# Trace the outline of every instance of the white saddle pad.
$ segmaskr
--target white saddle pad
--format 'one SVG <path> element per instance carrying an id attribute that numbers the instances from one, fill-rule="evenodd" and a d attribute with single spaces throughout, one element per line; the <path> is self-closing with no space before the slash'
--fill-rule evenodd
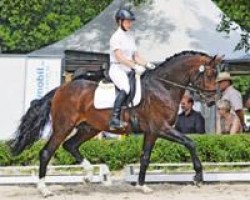
<path id="1" fill-rule="evenodd" d="M 115 99 L 116 97 L 115 89 L 115 85 L 112 83 L 104 83 L 101 81 L 98 85 L 95 91 L 94 100 L 94 105 L 96 109 L 102 109 L 113 108 Z M 140 76 L 138 75 L 136 75 L 136 92 L 133 101 L 134 106 L 138 105 L 140 103 L 141 97 L 141 83 Z M 131 106 L 130 104 L 129 106 Z"/>

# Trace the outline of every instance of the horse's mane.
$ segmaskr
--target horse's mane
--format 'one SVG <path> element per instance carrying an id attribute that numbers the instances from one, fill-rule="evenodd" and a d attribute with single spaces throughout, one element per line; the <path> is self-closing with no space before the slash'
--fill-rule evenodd
<path id="1" fill-rule="evenodd" d="M 172 67 L 176 67 L 173 62 L 177 61 L 178 58 L 182 58 L 184 56 L 192 56 L 196 55 L 203 56 L 211 58 L 212 57 L 203 52 L 190 50 L 186 50 L 175 54 L 171 56 L 166 58 L 165 61 L 164 61 L 159 64 L 158 65 L 155 70 L 147 70 L 144 74 L 142 78 L 142 86 L 144 93 L 144 99 L 146 94 L 145 88 L 152 88 L 156 86 L 159 87 L 160 85 L 158 81 L 157 84 L 156 84 L 154 84 L 155 79 L 161 77 L 161 76 L 166 73 L 161 73 L 165 70 L 168 70 L 172 68 Z"/>
<path id="2" fill-rule="evenodd" d="M 210 57 L 209 55 L 203 52 L 191 50 L 187 50 L 177 53 L 175 53 L 175 54 L 171 56 L 166 58 L 165 61 L 164 61 L 158 66 L 161 66 L 167 63 L 168 62 L 169 62 L 180 56 L 185 55 L 197 55 L 197 54 L 202 56 L 206 56 Z"/>

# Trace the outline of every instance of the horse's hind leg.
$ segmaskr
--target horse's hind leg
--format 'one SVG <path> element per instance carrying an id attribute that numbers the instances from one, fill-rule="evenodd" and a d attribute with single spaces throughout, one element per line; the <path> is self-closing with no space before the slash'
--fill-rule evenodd
<path id="1" fill-rule="evenodd" d="M 85 157 L 83 160 L 83 156 L 80 153 L 79 148 L 81 144 L 96 136 L 99 132 L 100 131 L 93 128 L 86 124 L 83 123 L 78 126 L 78 128 L 76 134 L 74 135 L 66 141 L 65 141 L 63 145 L 64 149 L 71 153 L 71 155 L 75 158 L 76 162 L 77 163 L 82 165 L 87 172 L 87 178 L 84 180 L 88 182 L 91 180 L 93 173 L 93 167 L 90 163 Z"/>
<path id="2" fill-rule="evenodd" d="M 75 135 L 74 135 L 64 142 L 63 147 L 66 150 L 75 158 L 77 164 L 81 164 L 84 160 L 82 155 L 80 153 L 79 148 L 81 144 L 96 136 L 99 132 L 100 131 L 93 128 L 86 124 L 82 123 L 77 127 L 77 131 Z"/>
<path id="3" fill-rule="evenodd" d="M 59 147 L 61 143 L 62 143 L 73 128 L 72 126 L 67 125 L 66 121 L 64 124 L 60 123 L 56 123 L 58 124 L 53 127 L 53 134 L 52 134 L 50 139 L 49 140 L 40 152 L 40 158 L 39 177 L 39 181 L 37 186 L 40 191 L 45 197 L 48 196 L 52 195 L 52 194 L 47 188 L 45 184 L 45 179 L 47 168 L 47 166 L 51 158 Z"/>
<path id="4" fill-rule="evenodd" d="M 189 138 L 185 135 L 177 131 L 177 130 L 172 129 L 164 133 L 165 132 L 161 132 L 159 136 L 162 138 L 184 145 L 189 151 L 191 155 L 192 161 L 196 174 L 194 178 L 194 181 L 197 185 L 203 181 L 203 174 L 202 165 L 198 156 L 197 157 L 196 148 L 194 142 Z"/>

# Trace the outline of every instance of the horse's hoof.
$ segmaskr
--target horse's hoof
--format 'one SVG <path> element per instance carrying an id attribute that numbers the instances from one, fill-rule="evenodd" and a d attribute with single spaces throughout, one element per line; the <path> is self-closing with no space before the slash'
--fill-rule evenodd
<path id="1" fill-rule="evenodd" d="M 93 178 L 92 175 L 88 175 L 83 178 L 83 183 L 86 184 L 90 184 Z"/>
<path id="2" fill-rule="evenodd" d="M 193 182 L 195 186 L 200 187 L 202 186 L 203 182 L 203 175 L 202 174 L 198 174 L 194 176 L 194 178 Z"/>
<path id="3" fill-rule="evenodd" d="M 194 186 L 199 187 L 199 188 L 203 185 L 203 181 L 196 181 L 194 180 L 193 182 Z"/>
<path id="4" fill-rule="evenodd" d="M 132 187 L 133 186 L 136 186 L 136 182 L 131 182 Z"/>
<path id="5" fill-rule="evenodd" d="M 83 184 L 85 185 L 86 184 L 90 184 L 90 179 L 88 178 L 83 178 Z"/>
<path id="6" fill-rule="evenodd" d="M 144 193 L 149 194 L 147 193 L 152 193 L 153 191 L 151 188 L 145 185 L 141 185 L 143 186 L 139 185 L 134 186 L 137 188 L 135 189 L 138 189 Z"/>
<path id="7" fill-rule="evenodd" d="M 203 184 L 203 182 L 199 181 L 193 181 L 194 185 L 200 188 Z"/>
<path id="8" fill-rule="evenodd" d="M 47 197 L 55 195 L 47 188 L 47 187 L 45 183 L 45 181 L 46 180 L 42 179 L 37 183 L 37 188 L 42 195 L 42 196 L 46 198 Z"/>
<path id="9" fill-rule="evenodd" d="M 48 189 L 43 187 L 38 187 L 40 186 L 37 187 L 40 193 L 41 193 L 44 198 L 46 198 L 50 196 L 51 196 L 55 195 Z"/>
<path id="10" fill-rule="evenodd" d="M 103 181 L 102 185 L 103 183 L 103 186 L 108 186 L 106 187 L 111 186 L 112 186 L 112 180 L 111 179 L 104 181 Z"/>
<path id="11" fill-rule="evenodd" d="M 46 198 L 51 196 L 55 196 L 54 195 L 51 191 L 48 191 L 42 195 L 44 196 L 42 197 Z"/>

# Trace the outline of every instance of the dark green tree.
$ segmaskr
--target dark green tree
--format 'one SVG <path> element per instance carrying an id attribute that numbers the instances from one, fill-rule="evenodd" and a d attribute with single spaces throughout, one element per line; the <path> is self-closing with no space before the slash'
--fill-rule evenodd
<path id="1" fill-rule="evenodd" d="M 57 41 L 69 35 L 100 13 L 112 0 L 36 0 L 0 0 L 0 52 L 11 53 L 26 53 Z"/>
<path id="2" fill-rule="evenodd" d="M 248 0 L 229 0 L 231 1 L 225 0 L 213 0 L 220 8 L 224 13 L 222 17 L 221 23 L 218 26 L 218 31 L 223 31 L 228 33 L 232 30 L 236 29 L 240 29 L 234 25 L 234 21 L 235 22 L 240 25 L 242 31 L 241 38 L 241 39 L 235 48 L 235 50 L 245 49 L 245 52 L 249 52 L 250 48 L 250 1 Z"/>
<path id="3" fill-rule="evenodd" d="M 0 0 L 0 51 L 7 53 L 26 53 L 57 41 L 69 35 L 92 19 L 109 4 L 113 0 L 32 0 L 26 1 L 28 0 Z M 222 21 L 217 30 L 228 32 L 234 28 L 232 25 L 232 21 L 234 21 L 240 25 L 243 30 L 241 39 L 235 49 L 244 49 L 248 52 L 250 47 L 249 43 L 250 15 L 250 0 L 234 0 L 230 1 L 226 0 L 212 0 L 221 8 L 225 14 L 222 17 Z M 151 3 L 153 0 L 129 0 L 137 5 L 141 3 Z"/>

